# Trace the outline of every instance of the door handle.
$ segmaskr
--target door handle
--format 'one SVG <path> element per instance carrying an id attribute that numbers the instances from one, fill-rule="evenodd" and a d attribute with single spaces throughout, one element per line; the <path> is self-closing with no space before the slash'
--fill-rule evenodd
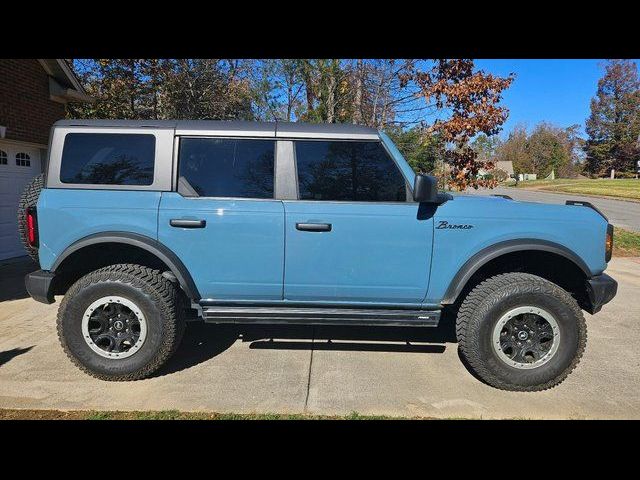
<path id="1" fill-rule="evenodd" d="M 296 223 L 296 229 L 300 231 L 319 232 L 328 232 L 332 230 L 332 224 L 326 223 Z"/>
<path id="2" fill-rule="evenodd" d="M 204 228 L 206 225 L 206 220 L 200 220 L 178 219 L 170 219 L 170 226 L 174 227 L 189 228 Z"/>

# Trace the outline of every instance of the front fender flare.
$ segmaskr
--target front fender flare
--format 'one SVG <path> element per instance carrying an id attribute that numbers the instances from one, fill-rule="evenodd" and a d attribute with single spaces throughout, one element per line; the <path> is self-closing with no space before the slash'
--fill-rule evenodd
<path id="1" fill-rule="evenodd" d="M 481 250 L 468 259 L 452 279 L 441 302 L 443 304 L 450 304 L 454 303 L 464 287 L 475 272 L 490 261 L 502 255 L 514 252 L 531 250 L 540 251 L 544 251 L 556 254 L 566 258 L 571 261 L 584 273 L 587 278 L 591 278 L 592 274 L 587 265 L 577 254 L 561 244 L 549 241 L 537 239 L 513 239 L 494 244 Z"/>

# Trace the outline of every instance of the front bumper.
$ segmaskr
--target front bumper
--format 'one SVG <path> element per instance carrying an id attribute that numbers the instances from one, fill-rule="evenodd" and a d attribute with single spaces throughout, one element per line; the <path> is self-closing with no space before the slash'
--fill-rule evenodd
<path id="1" fill-rule="evenodd" d="M 586 309 L 589 313 L 594 314 L 598 312 L 603 306 L 614 298 L 617 292 L 618 283 L 613 278 L 606 274 L 602 274 L 593 277 L 587 281 L 587 291 L 590 303 L 589 308 Z"/>
<path id="2" fill-rule="evenodd" d="M 53 281 L 56 275 L 48 271 L 38 270 L 37 271 L 30 273 L 25 276 L 25 286 L 30 296 L 35 300 L 43 303 L 50 304 L 54 302 L 53 287 Z"/>

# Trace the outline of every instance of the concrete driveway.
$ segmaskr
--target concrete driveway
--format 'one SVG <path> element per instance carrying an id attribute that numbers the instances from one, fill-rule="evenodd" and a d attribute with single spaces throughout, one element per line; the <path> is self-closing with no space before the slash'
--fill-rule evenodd
<path id="1" fill-rule="evenodd" d="M 189 325 L 183 344 L 165 369 L 152 379 L 126 383 L 103 382 L 87 376 L 72 366 L 59 346 L 55 328 L 55 318 L 60 299 L 53 305 L 40 304 L 28 298 L 22 286 L 22 275 L 36 268 L 27 261 L 0 266 L 0 408 L 112 410 L 165 410 L 273 413 L 347 414 L 351 412 L 400 416 L 487 418 L 640 418 L 640 258 L 613 258 L 608 272 L 620 282 L 619 295 L 596 316 L 588 316 L 589 338 L 586 352 L 578 368 L 563 384 L 549 391 L 537 393 L 502 392 L 485 385 L 473 377 L 460 361 L 450 326 L 435 329 L 397 328 L 393 329 L 286 327 L 270 328 L 220 327 L 195 323 Z"/>
<path id="2" fill-rule="evenodd" d="M 502 187 L 498 187 L 494 189 L 478 189 L 480 190 L 468 189 L 465 194 L 488 195 L 500 194 L 510 196 L 515 200 L 531 202 L 536 202 L 556 204 L 564 204 L 566 200 L 580 200 L 590 202 L 604 213 L 613 225 L 632 231 L 640 232 L 640 202 L 628 200 L 621 200 L 563 193 L 564 192 L 551 192 L 540 190 L 533 190 L 518 188 Z"/>

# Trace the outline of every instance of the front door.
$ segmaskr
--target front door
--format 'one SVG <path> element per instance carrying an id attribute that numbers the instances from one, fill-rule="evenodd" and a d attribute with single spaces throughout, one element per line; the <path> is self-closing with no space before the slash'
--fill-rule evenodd
<path id="1" fill-rule="evenodd" d="M 179 256 L 193 277 L 202 299 L 219 300 L 276 301 L 282 300 L 284 252 L 284 210 L 282 202 L 274 199 L 274 169 L 275 141 L 271 140 L 209 138 L 182 138 L 180 142 L 177 192 L 163 192 L 159 215 L 159 240 Z"/>
<path id="2" fill-rule="evenodd" d="M 425 296 L 428 284 L 433 235 L 433 220 L 431 214 L 425 214 L 418 204 L 411 201 L 406 181 L 380 142 L 330 141 L 296 141 L 294 146 L 298 183 L 298 201 L 285 201 L 286 230 L 284 298 L 289 301 L 315 301 L 327 303 L 382 304 L 390 305 L 407 304 L 420 304 Z"/>

